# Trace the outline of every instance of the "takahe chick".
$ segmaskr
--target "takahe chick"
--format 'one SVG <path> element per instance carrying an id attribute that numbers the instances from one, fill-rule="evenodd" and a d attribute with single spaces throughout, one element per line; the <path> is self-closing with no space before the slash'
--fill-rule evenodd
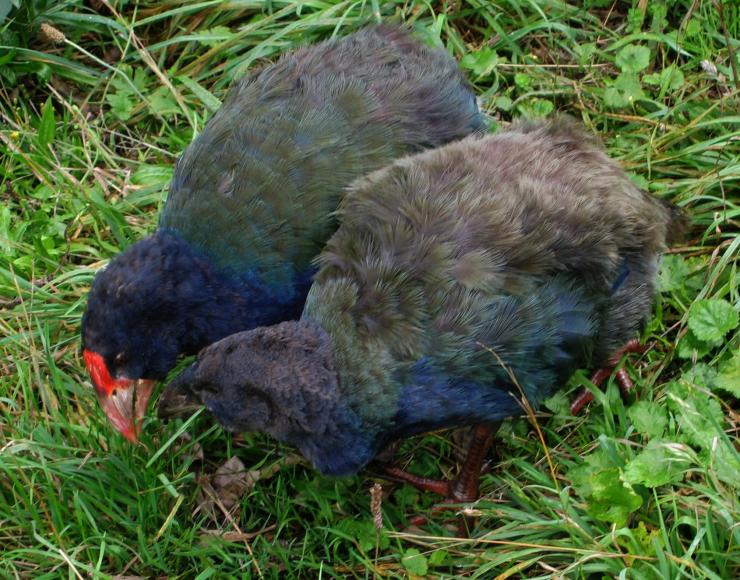
<path id="1" fill-rule="evenodd" d="M 179 159 L 157 231 L 119 255 L 94 281 L 82 325 L 83 356 L 101 404 L 114 426 L 134 442 L 155 381 L 165 377 L 180 355 L 194 354 L 205 346 L 232 333 L 299 317 L 315 270 L 311 262 L 337 227 L 333 213 L 346 186 L 353 180 L 405 154 L 440 145 L 485 129 L 485 117 L 479 112 L 474 95 L 453 58 L 441 50 L 427 48 L 399 27 L 387 25 L 367 28 L 345 37 L 302 48 L 236 83 L 220 109 Z"/>
<path id="2" fill-rule="evenodd" d="M 340 476 L 356 473 L 392 440 L 444 427 L 478 425 L 462 474 L 454 483 L 425 480 L 393 469 L 389 472 L 422 488 L 437 491 L 458 502 L 477 498 L 478 470 L 492 438 L 486 426 L 522 412 L 518 384 L 534 409 L 566 381 L 576 368 L 601 364 L 634 334 L 650 312 L 660 254 L 683 226 L 679 210 L 636 189 L 622 169 L 573 121 L 562 119 L 550 122 L 524 123 L 493 136 L 475 137 L 406 158 L 355 182 L 338 210 L 340 226 L 324 250 L 301 319 L 232 335 L 201 351 L 196 362 L 170 384 L 160 400 L 160 415 L 172 415 L 196 402 L 206 406 L 228 431 L 262 431 L 297 447 L 321 473 Z"/>

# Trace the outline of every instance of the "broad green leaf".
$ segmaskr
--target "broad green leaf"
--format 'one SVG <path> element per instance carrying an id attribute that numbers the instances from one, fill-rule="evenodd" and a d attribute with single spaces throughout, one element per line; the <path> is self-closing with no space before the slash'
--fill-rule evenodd
<path id="1" fill-rule="evenodd" d="M 128 120 L 132 115 L 134 104 L 129 94 L 123 93 L 108 93 L 106 96 L 106 100 L 109 104 L 114 115 L 123 121 Z"/>
<path id="2" fill-rule="evenodd" d="M 605 89 L 603 97 L 605 105 L 611 108 L 616 109 L 625 107 L 630 103 L 621 92 L 617 88 L 613 87 L 609 87 Z"/>
<path id="3" fill-rule="evenodd" d="M 644 11 L 636 7 L 629 9 L 627 18 L 628 24 L 627 29 L 630 33 L 634 32 L 638 32 L 642 27 L 644 20 L 645 15 Z"/>
<path id="4" fill-rule="evenodd" d="M 728 301 L 721 299 L 706 299 L 695 302 L 689 314 L 688 326 L 698 339 L 717 345 L 722 340 L 726 333 L 738 326 L 738 313 Z"/>
<path id="5" fill-rule="evenodd" d="M 638 174 L 632 172 L 628 172 L 628 176 L 634 185 L 635 184 L 639 188 L 645 190 L 645 191 L 649 190 L 650 186 L 651 185 L 649 181 L 644 175 Z"/>
<path id="6" fill-rule="evenodd" d="M 649 11 L 652 16 L 650 29 L 654 32 L 662 32 L 668 24 L 667 17 L 668 9 L 665 3 L 651 2 L 653 3 L 649 3 Z"/>
<path id="7" fill-rule="evenodd" d="M 686 261 L 692 274 L 687 278 L 685 283 L 687 288 L 691 290 L 694 295 L 698 294 L 704 288 L 704 277 L 699 273 L 707 267 L 705 263 L 701 258 L 695 257 L 686 259 Z"/>
<path id="8" fill-rule="evenodd" d="M 674 65 L 671 65 L 660 72 L 661 87 L 662 86 L 666 87 L 668 91 L 676 91 L 684 85 L 685 79 L 683 72 L 679 68 Z"/>
<path id="9" fill-rule="evenodd" d="M 680 480 L 685 470 L 692 462 L 692 453 L 690 448 L 683 444 L 660 441 L 656 439 L 649 442 L 645 449 L 625 466 L 624 473 L 624 478 L 628 483 L 644 485 L 651 488 L 656 487 Z"/>
<path id="10" fill-rule="evenodd" d="M 616 57 L 616 64 L 623 73 L 637 73 L 648 67 L 650 62 L 650 48 L 638 45 L 627 45 L 620 50 Z"/>
<path id="11" fill-rule="evenodd" d="M 180 83 L 184 85 L 199 99 L 204 106 L 212 112 L 217 111 L 221 105 L 221 101 L 204 88 L 200 86 L 197 82 L 190 78 L 185 76 L 180 76 L 176 78 Z"/>
<path id="12" fill-rule="evenodd" d="M 642 497 L 635 492 L 630 484 L 620 479 L 620 469 L 612 468 L 592 475 L 590 479 L 592 494 L 588 501 L 589 505 L 587 510 L 592 516 L 601 521 L 611 522 L 623 526 L 630 514 L 639 508 L 643 502 Z"/>
<path id="13" fill-rule="evenodd" d="M 147 69 L 143 67 L 138 68 L 134 69 L 133 74 L 132 81 L 135 88 L 142 92 L 146 89 L 148 77 L 147 76 Z"/>
<path id="14" fill-rule="evenodd" d="M 409 573 L 416 576 L 425 576 L 428 569 L 428 565 L 426 557 L 420 553 L 419 549 L 409 548 L 405 552 L 402 558 L 402 564 Z"/>
<path id="15" fill-rule="evenodd" d="M 9 13 L 13 7 L 13 5 L 10 0 L 0 0 L 0 24 L 2 24 L 6 17 Z"/>
<path id="16" fill-rule="evenodd" d="M 164 186 L 171 180 L 173 171 L 172 166 L 152 165 L 141 165 L 131 176 L 131 183 L 136 185 L 147 186 Z"/>
<path id="17" fill-rule="evenodd" d="M 38 130 L 38 141 L 41 149 L 45 149 L 54 141 L 56 125 L 53 105 L 50 97 L 49 97 L 42 108 L 42 113 Z"/>
<path id="18" fill-rule="evenodd" d="M 517 108 L 521 113 L 530 118 L 537 117 L 547 117 L 554 109 L 554 104 L 549 100 L 534 98 L 519 104 Z"/>
<path id="19" fill-rule="evenodd" d="M 740 351 L 736 351 L 730 360 L 723 362 L 719 369 L 719 373 L 714 379 L 713 386 L 717 388 L 725 391 L 731 394 L 735 397 L 740 398 Z"/>
<path id="20" fill-rule="evenodd" d="M 496 96 L 495 103 L 496 108 L 503 111 L 508 111 L 512 109 L 513 103 L 510 97 L 504 95 Z"/>
<path id="21" fill-rule="evenodd" d="M 46 200 L 57 194 L 57 192 L 46 184 L 41 184 L 31 192 L 31 196 L 36 199 L 41 200 Z"/>
<path id="22" fill-rule="evenodd" d="M 642 80 L 643 83 L 648 85 L 655 86 L 660 86 L 660 74 L 656 73 L 649 74 L 643 75 Z"/>
<path id="23" fill-rule="evenodd" d="M 603 450 L 599 450 L 586 457 L 582 464 L 568 471 L 567 476 L 571 481 L 574 488 L 579 495 L 586 500 L 593 492 L 591 481 L 592 476 L 597 473 L 614 467 L 608 460 Z"/>
<path id="24" fill-rule="evenodd" d="M 36 69 L 35 68 L 35 73 L 38 78 L 44 83 L 48 83 L 51 78 L 52 74 L 52 68 L 48 64 L 44 63 L 40 63 Z"/>
<path id="25" fill-rule="evenodd" d="M 133 93 L 132 87 L 133 81 L 129 82 L 133 74 L 133 70 L 131 66 L 127 64 L 121 64 L 113 75 L 110 80 L 110 85 L 115 88 L 117 93 Z"/>
<path id="26" fill-rule="evenodd" d="M 702 29 L 700 21 L 696 18 L 692 18 L 688 23 L 685 28 L 685 33 L 687 37 L 694 37 L 700 34 Z"/>
<path id="27" fill-rule="evenodd" d="M 637 431 L 650 437 L 660 437 L 664 432 L 668 422 L 668 419 L 665 407 L 654 402 L 650 401 L 638 401 L 629 408 L 627 413 L 634 426 Z"/>
<path id="28" fill-rule="evenodd" d="M 12 68 L 4 65 L 8 62 L 13 61 L 15 50 L 11 50 L 4 56 L 0 55 L 0 78 L 3 78 L 7 80 L 10 86 L 15 86 L 17 80 L 17 76 Z"/>
<path id="29" fill-rule="evenodd" d="M 596 50 L 596 46 L 595 43 L 585 43 L 576 46 L 575 50 L 578 56 L 579 64 L 583 65 L 589 63 Z"/>
<path id="30" fill-rule="evenodd" d="M 160 87 L 152 93 L 149 99 L 152 111 L 160 115 L 174 115 L 181 112 L 173 95 L 167 87 Z"/>
<path id="31" fill-rule="evenodd" d="M 476 76 L 481 77 L 488 76 L 493 70 L 498 63 L 498 55 L 491 47 L 484 47 L 476 52 L 466 54 L 461 60 L 461 66 L 472 71 Z"/>
<path id="32" fill-rule="evenodd" d="M 673 254 L 664 256 L 660 264 L 659 279 L 659 285 L 661 292 L 673 292 L 681 289 L 684 285 L 685 281 L 689 274 L 689 266 L 681 256 Z"/>
<path id="33" fill-rule="evenodd" d="M 667 391 L 669 407 L 675 412 L 680 433 L 692 443 L 707 450 L 711 448 L 715 439 L 722 436 L 722 425 L 724 416 L 721 406 L 717 400 L 708 395 L 706 391 L 682 382 L 672 381 Z"/>
<path id="34" fill-rule="evenodd" d="M 446 550 L 440 549 L 436 549 L 428 556 L 428 563 L 432 566 L 438 566 L 444 564 L 448 558 L 449 554 Z"/>
<path id="35" fill-rule="evenodd" d="M 214 47 L 232 38 L 234 34 L 227 26 L 216 26 L 211 28 L 195 32 L 193 36 L 197 37 L 199 42 L 209 47 Z"/>
<path id="36" fill-rule="evenodd" d="M 624 73 L 618 76 L 614 84 L 614 85 L 624 96 L 629 102 L 642 98 L 644 98 L 644 93 L 637 75 L 629 73 Z"/>
<path id="37" fill-rule="evenodd" d="M 682 382 L 685 382 L 697 387 L 709 389 L 713 387 L 715 379 L 717 375 L 717 371 L 709 365 L 702 362 L 700 362 L 693 365 L 685 372 L 681 378 Z"/>
<path id="38" fill-rule="evenodd" d="M 713 468 L 719 479 L 737 489 L 740 489 L 740 456 L 734 447 L 726 439 L 719 439 L 713 449 L 710 450 L 711 458 L 711 468 Z"/>
<path id="39" fill-rule="evenodd" d="M 677 347 L 677 353 L 680 358 L 697 360 L 709 353 L 712 345 L 698 339 L 690 329 L 679 341 Z"/>
<path id="40" fill-rule="evenodd" d="M 516 73 L 514 79 L 516 85 L 525 91 L 531 89 L 532 85 L 532 77 L 524 73 Z"/>
<path id="41" fill-rule="evenodd" d="M 386 532 L 382 531 L 378 534 L 372 521 L 368 519 L 343 519 L 336 526 L 337 530 L 347 535 L 347 537 L 354 539 L 359 545 L 361 550 L 367 553 L 374 549 L 377 542 L 380 548 L 387 548 L 389 545 L 389 539 Z"/>
<path id="42" fill-rule="evenodd" d="M 568 476 L 571 480 L 574 488 L 587 504 L 589 513 L 597 519 L 623 525 L 630 513 L 642 506 L 642 499 L 632 488 L 630 484 L 622 481 L 620 477 L 621 458 L 615 453 L 613 443 L 601 437 L 602 448 L 588 456 L 582 464 L 568 472 Z M 606 447 L 609 443 L 612 447 L 611 451 Z"/>
<path id="43" fill-rule="evenodd" d="M 556 415 L 570 415 L 570 402 L 568 397 L 564 392 L 559 390 L 555 394 L 543 401 L 545 407 Z"/>
<path id="44" fill-rule="evenodd" d="M 644 98 L 644 93 L 637 75 L 632 73 L 622 73 L 614 82 L 612 86 L 607 88 L 604 93 L 604 101 L 607 106 L 614 108 L 621 108 L 626 107 L 638 99 Z"/>

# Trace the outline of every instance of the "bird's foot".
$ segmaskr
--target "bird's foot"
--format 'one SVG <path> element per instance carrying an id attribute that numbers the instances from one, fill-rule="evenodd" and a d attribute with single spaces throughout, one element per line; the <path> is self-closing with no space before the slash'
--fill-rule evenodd
<path id="1" fill-rule="evenodd" d="M 611 375 L 622 356 L 628 353 L 644 353 L 648 346 L 641 345 L 637 339 L 632 339 L 609 358 L 607 365 L 596 371 L 590 379 L 593 384 L 598 387 Z M 583 408 L 594 399 L 594 394 L 585 388 L 583 388 L 574 399 L 570 407 L 572 415 L 578 415 Z M 623 397 L 627 397 L 634 386 L 626 371 L 622 368 L 617 371 L 616 375 L 616 379 Z"/>
<path id="2" fill-rule="evenodd" d="M 472 502 L 478 499 L 478 484 L 477 480 L 469 480 L 465 482 L 461 482 L 460 478 L 453 480 L 445 480 L 422 477 L 415 475 L 396 467 L 386 467 L 385 472 L 391 479 L 398 480 L 413 486 L 422 491 L 432 492 L 443 496 L 446 503 L 452 503 L 456 504 Z"/>
<path id="3" fill-rule="evenodd" d="M 432 506 L 429 515 L 415 515 L 409 518 L 408 527 L 420 528 L 429 523 L 431 516 L 446 512 L 450 512 L 460 507 L 459 503 L 465 503 L 466 499 L 462 497 L 453 497 L 454 493 L 450 493 L 454 481 L 420 477 L 398 468 L 380 464 L 375 464 L 376 470 L 372 472 L 375 477 L 379 477 L 411 485 L 422 491 L 435 493 L 444 497 L 442 503 Z M 455 528 L 457 534 L 464 533 L 460 521 L 456 521 Z M 476 498 L 470 492 L 467 496 L 473 502 Z M 488 461 L 483 467 L 490 469 Z"/>
<path id="4" fill-rule="evenodd" d="M 459 504 L 471 503 L 477 500 L 479 495 L 477 478 L 473 483 L 460 483 L 460 478 L 453 480 L 445 480 L 421 477 L 397 468 L 390 467 L 386 469 L 386 474 L 391 478 L 411 485 L 422 491 L 432 492 L 444 496 L 443 502 L 431 508 L 431 515 L 457 510 L 460 506 Z M 455 531 L 457 537 L 467 537 L 475 523 L 475 519 L 462 513 L 457 520 Z M 415 527 L 421 527 L 427 524 L 430 518 L 426 515 L 416 515 L 409 519 L 409 525 Z"/>
<path id="5" fill-rule="evenodd" d="M 479 478 L 486 454 L 491 446 L 493 441 L 494 429 L 488 425 L 477 425 L 474 430 L 469 446 L 467 456 L 457 478 L 453 480 L 441 480 L 417 476 L 395 467 L 388 467 L 384 470 L 390 478 L 407 483 L 423 491 L 429 491 L 444 496 L 444 503 L 433 508 L 433 512 L 455 509 L 455 504 L 471 503 L 477 500 L 479 496 Z M 467 537 L 469 531 L 474 524 L 474 518 L 464 515 L 458 525 L 457 532 L 457 537 Z M 426 516 L 417 516 L 411 520 L 412 525 L 424 525 L 427 521 Z"/>

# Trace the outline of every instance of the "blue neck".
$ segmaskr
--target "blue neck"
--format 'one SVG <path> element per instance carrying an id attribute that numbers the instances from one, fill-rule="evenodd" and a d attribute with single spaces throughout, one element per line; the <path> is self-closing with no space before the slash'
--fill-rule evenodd
<path id="1" fill-rule="evenodd" d="M 179 354 L 194 354 L 206 346 L 234 333 L 299 318 L 316 269 L 285 275 L 281 283 L 267 283 L 258 266 L 246 267 L 240 271 L 220 268 L 210 256 L 183 240 L 175 231 L 159 230 L 150 240 L 156 247 L 157 256 L 147 262 L 155 264 L 157 274 L 151 281 L 152 293 L 169 293 L 176 310 L 168 312 L 168 319 L 183 321 L 182 328 L 176 329 Z M 139 244 L 142 252 L 146 252 L 145 242 Z"/>
<path id="2" fill-rule="evenodd" d="M 181 346 L 184 353 L 192 353 L 229 335 L 262 326 L 270 326 L 283 321 L 296 319 L 300 317 L 307 293 L 310 287 L 314 269 L 296 274 L 288 284 L 272 285 L 265 283 L 259 273 L 252 269 L 236 276 L 233 272 L 213 271 L 213 280 L 203 289 L 210 294 L 207 300 L 192 297 L 197 305 L 190 310 L 188 318 L 193 338 Z"/>

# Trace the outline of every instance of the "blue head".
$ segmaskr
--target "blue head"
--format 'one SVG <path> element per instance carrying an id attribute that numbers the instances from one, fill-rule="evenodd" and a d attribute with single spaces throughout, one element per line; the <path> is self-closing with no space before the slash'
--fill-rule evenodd
<path id="1" fill-rule="evenodd" d="M 229 334 L 297 316 L 300 311 L 300 289 L 271 289 L 252 273 L 237 276 L 217 268 L 209 258 L 171 232 L 161 230 L 126 250 L 96 277 L 88 298 L 87 308 L 82 323 L 82 343 L 85 361 L 103 407 L 115 426 L 130 439 L 136 439 L 135 417 L 143 415 L 154 382 L 163 379 L 176 364 L 178 356 L 191 354 Z"/>

